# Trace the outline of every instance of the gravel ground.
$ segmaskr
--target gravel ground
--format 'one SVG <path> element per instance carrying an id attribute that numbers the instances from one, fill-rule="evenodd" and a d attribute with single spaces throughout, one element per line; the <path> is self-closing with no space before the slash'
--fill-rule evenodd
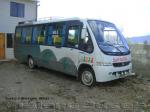
<path id="1" fill-rule="evenodd" d="M 95 87 L 91 88 L 87 87 L 83 85 L 78 81 L 77 81 L 75 77 L 69 76 L 65 74 L 42 68 L 38 68 L 33 70 L 29 69 L 25 64 L 21 64 L 16 61 L 12 61 L 8 62 L 0 62 L 0 112 L 150 112 L 150 79 L 141 78 L 138 74 L 134 76 L 123 79 L 118 80 L 105 83 L 98 83 Z"/>

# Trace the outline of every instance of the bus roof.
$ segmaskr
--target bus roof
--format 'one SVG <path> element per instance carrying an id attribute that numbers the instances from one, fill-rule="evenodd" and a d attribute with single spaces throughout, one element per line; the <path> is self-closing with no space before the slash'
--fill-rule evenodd
<path id="1" fill-rule="evenodd" d="M 32 25 L 44 24 L 49 23 L 59 22 L 70 21 L 76 20 L 81 21 L 93 20 L 97 20 L 105 22 L 111 23 L 111 22 L 100 20 L 102 19 L 90 19 L 86 18 L 85 20 L 85 18 L 83 19 L 75 17 L 73 18 L 56 18 L 48 17 L 46 18 L 40 18 L 37 20 L 33 20 L 23 21 L 18 23 L 18 26 Z"/>
<path id="2" fill-rule="evenodd" d="M 79 20 L 79 21 L 82 21 L 83 19 L 80 19 L 80 18 L 51 18 L 51 17 L 50 18 L 39 18 L 38 20 L 28 20 L 28 21 L 23 21 L 18 23 L 19 26 L 21 25 L 22 26 L 22 25 L 35 25 L 35 24 L 44 24 L 44 23 L 63 22 L 63 21 Z M 84 19 L 85 20 L 85 19 Z"/>

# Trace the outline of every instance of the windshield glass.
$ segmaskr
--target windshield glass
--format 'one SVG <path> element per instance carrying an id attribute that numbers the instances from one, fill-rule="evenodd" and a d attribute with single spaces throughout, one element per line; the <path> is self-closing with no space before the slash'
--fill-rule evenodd
<path id="1" fill-rule="evenodd" d="M 108 52 L 117 52 L 121 53 L 128 52 L 129 50 L 129 48 L 126 41 L 123 36 L 117 29 L 114 24 L 107 22 L 95 20 L 90 20 L 88 21 L 94 35 L 99 46 L 103 51 Z"/>

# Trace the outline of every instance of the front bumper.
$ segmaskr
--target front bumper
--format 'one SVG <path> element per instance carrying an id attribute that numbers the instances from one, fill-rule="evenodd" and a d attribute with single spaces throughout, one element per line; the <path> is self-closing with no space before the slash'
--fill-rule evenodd
<path id="1" fill-rule="evenodd" d="M 99 82 L 105 82 L 117 79 L 122 78 L 129 76 L 135 75 L 136 74 L 132 73 L 132 65 L 131 62 L 128 66 L 120 67 L 106 66 L 94 66 L 93 68 L 95 72 L 96 81 Z"/>

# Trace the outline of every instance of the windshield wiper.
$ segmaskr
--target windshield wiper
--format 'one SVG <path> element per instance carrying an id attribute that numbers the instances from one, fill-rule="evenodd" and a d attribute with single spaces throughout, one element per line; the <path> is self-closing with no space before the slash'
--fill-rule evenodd
<path id="1" fill-rule="evenodd" d="M 121 44 L 118 44 L 117 43 L 118 47 L 122 47 L 126 49 L 127 51 L 128 49 L 125 45 Z"/>
<path id="2" fill-rule="evenodd" d="M 123 53 L 121 50 L 112 43 L 109 41 L 105 41 L 104 44 L 107 45 L 112 46 L 122 53 Z"/>

